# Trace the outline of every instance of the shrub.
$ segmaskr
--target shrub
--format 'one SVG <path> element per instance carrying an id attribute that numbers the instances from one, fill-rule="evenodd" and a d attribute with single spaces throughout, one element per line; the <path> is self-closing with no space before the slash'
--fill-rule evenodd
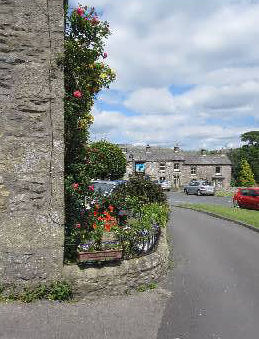
<path id="1" fill-rule="evenodd" d="M 140 177 L 133 177 L 127 182 L 117 187 L 113 194 L 113 198 L 118 201 L 122 201 L 124 199 L 130 198 L 137 199 L 137 204 L 141 205 L 153 203 L 166 203 L 167 199 L 166 196 L 160 186 L 149 180 L 145 180 L 144 178 Z"/>
<path id="2" fill-rule="evenodd" d="M 126 171 L 126 158 L 121 149 L 116 145 L 104 140 L 103 140 L 92 143 L 87 149 L 86 154 L 86 164 L 88 176 L 93 179 L 99 179 L 106 180 L 104 179 L 114 180 L 122 178 Z"/>

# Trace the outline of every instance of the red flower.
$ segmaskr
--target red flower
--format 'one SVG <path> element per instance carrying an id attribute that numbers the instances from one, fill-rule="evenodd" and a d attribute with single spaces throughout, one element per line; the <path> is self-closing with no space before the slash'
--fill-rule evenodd
<path id="1" fill-rule="evenodd" d="M 81 228 L 81 224 L 79 223 L 78 222 L 75 226 L 75 228 L 79 228 L 77 229 Z"/>
<path id="2" fill-rule="evenodd" d="M 82 96 L 82 92 L 79 90 L 77 90 L 73 92 L 73 96 L 77 98 L 81 98 Z"/>
<path id="3" fill-rule="evenodd" d="M 110 205 L 109 206 L 108 208 L 111 213 L 114 211 L 114 206 Z"/>
<path id="4" fill-rule="evenodd" d="M 77 190 L 79 188 L 79 184 L 78 183 L 74 183 L 73 185 L 72 183 L 72 187 L 75 189 L 73 190 Z"/>
<path id="5" fill-rule="evenodd" d="M 78 7 L 76 11 L 78 15 L 82 17 L 83 16 L 85 11 L 82 7 Z"/>
<path id="6" fill-rule="evenodd" d="M 94 191 L 94 185 L 90 185 L 92 186 L 88 186 L 88 188 L 90 191 Z"/>
<path id="7" fill-rule="evenodd" d="M 105 231 L 110 232 L 111 231 L 111 227 L 110 223 L 105 223 L 105 227 L 104 225 Z"/>
<path id="8" fill-rule="evenodd" d="M 93 225 L 93 229 L 96 229 L 97 227 L 98 226 L 94 223 Z"/>
<path id="9" fill-rule="evenodd" d="M 95 217 L 99 214 L 98 213 L 97 211 L 94 211 L 94 215 Z"/>

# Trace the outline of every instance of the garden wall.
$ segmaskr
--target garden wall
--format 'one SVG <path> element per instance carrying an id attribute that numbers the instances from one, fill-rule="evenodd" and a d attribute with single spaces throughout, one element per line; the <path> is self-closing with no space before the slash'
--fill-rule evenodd
<path id="1" fill-rule="evenodd" d="M 116 295 L 124 293 L 136 288 L 141 285 L 149 283 L 153 281 L 159 281 L 162 276 L 167 272 L 168 265 L 169 252 L 166 235 L 166 230 L 162 229 L 161 235 L 155 252 L 148 255 L 133 259 L 128 260 L 124 260 L 120 263 L 109 264 L 108 266 L 96 267 L 89 267 L 81 270 L 77 265 L 64 265 L 64 278 L 72 283 L 75 289 L 76 293 L 82 294 L 86 296 L 97 295 Z"/>
<path id="2" fill-rule="evenodd" d="M 54 280 L 60 277 L 63 263 L 64 226 L 63 161 L 63 74 L 56 66 L 57 53 L 63 51 L 63 0 L 1 0 L 0 27 L 0 49 L 1 53 L 0 66 L 1 115 L 0 136 L 0 283 L 7 283 L 30 283 L 47 280 Z"/>

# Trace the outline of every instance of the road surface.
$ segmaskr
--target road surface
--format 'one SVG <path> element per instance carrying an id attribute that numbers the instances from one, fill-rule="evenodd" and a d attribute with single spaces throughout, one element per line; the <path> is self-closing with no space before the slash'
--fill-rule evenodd
<path id="1" fill-rule="evenodd" d="M 173 241 L 175 269 L 168 275 L 167 288 L 173 291 L 172 297 L 168 300 L 158 335 L 158 339 L 188 339 L 259 339 L 259 234 L 234 223 L 217 219 L 195 211 L 180 209 L 176 208 L 173 214 L 173 222 L 171 230 Z"/>
<path id="2" fill-rule="evenodd" d="M 233 205 L 231 196 L 227 197 L 206 196 L 188 195 L 184 193 L 180 192 L 175 192 L 169 191 L 171 192 L 166 193 L 168 197 L 169 202 L 173 205 L 176 205 L 180 203 L 200 203 L 213 204 L 227 206 L 232 207 Z"/>

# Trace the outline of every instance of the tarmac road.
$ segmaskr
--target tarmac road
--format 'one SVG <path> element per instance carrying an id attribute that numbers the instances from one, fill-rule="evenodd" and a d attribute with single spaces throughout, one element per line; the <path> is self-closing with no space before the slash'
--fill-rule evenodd
<path id="1" fill-rule="evenodd" d="M 233 206 L 232 201 L 232 196 L 226 197 L 207 196 L 187 195 L 182 192 L 175 192 L 169 191 L 171 192 L 166 193 L 168 197 L 169 201 L 172 205 L 176 205 L 180 203 L 200 203 L 213 204 L 227 206 L 231 207 Z"/>
<path id="2" fill-rule="evenodd" d="M 259 234 L 234 223 L 222 220 L 194 211 L 174 208 L 173 217 L 172 232 L 175 269 L 169 274 L 166 287 L 174 292 L 172 297 L 168 300 L 158 335 L 158 339 L 208 339 L 259 339 Z"/>

